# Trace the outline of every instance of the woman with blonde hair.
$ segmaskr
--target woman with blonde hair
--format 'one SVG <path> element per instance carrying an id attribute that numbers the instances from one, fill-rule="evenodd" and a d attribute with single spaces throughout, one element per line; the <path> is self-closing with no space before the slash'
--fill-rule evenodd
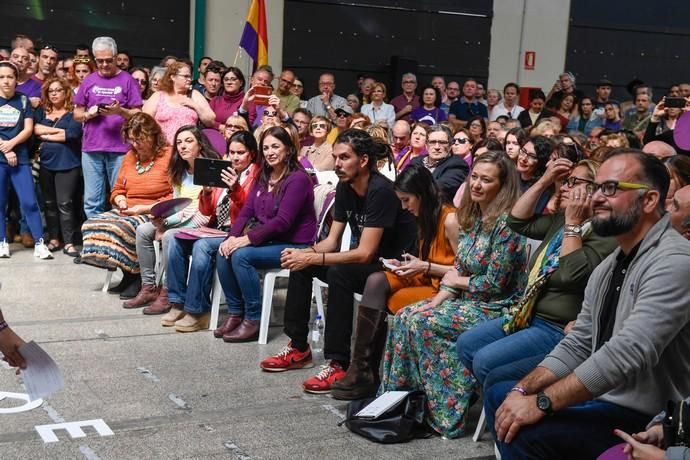
<path id="1" fill-rule="evenodd" d="M 176 61 L 168 66 L 161 80 L 158 91 L 152 95 L 143 105 L 142 111 L 152 116 L 159 124 L 168 142 L 173 144 L 175 134 L 181 126 L 190 125 L 196 125 L 200 120 L 206 127 L 212 127 L 215 119 L 215 115 L 204 96 L 196 90 L 191 89 L 192 74 L 191 67 L 183 62 Z"/>
<path id="2" fill-rule="evenodd" d="M 309 133 L 312 137 L 314 141 L 312 145 L 302 147 L 299 152 L 299 157 L 300 161 L 305 168 L 317 171 L 332 171 L 334 168 L 334 159 L 332 155 L 333 149 L 331 144 L 327 142 L 327 138 L 328 134 L 331 130 L 331 123 L 328 118 L 321 116 L 316 116 L 311 119 L 309 127 Z"/>
<path id="3" fill-rule="evenodd" d="M 464 332 L 484 322 L 498 317 L 515 304 L 524 287 L 526 258 L 524 237 L 511 230 L 507 224 L 508 215 L 519 196 L 519 179 L 514 164 L 503 151 L 491 151 L 476 158 L 457 212 L 457 218 L 460 229 L 455 266 L 442 277 L 438 293 L 434 297 L 408 306 L 399 311 L 394 318 L 389 333 L 380 392 L 394 390 L 423 390 L 427 397 L 427 422 L 436 432 L 452 439 L 463 434 L 465 427 L 464 417 L 476 384 L 475 380 L 460 362 L 453 348 L 458 337 Z"/>
<path id="4" fill-rule="evenodd" d="M 374 125 L 384 125 L 389 128 L 392 128 L 395 121 L 395 108 L 390 104 L 385 103 L 384 100 L 386 96 L 386 88 L 384 84 L 377 81 L 372 87 L 371 94 L 371 102 L 362 106 L 361 112 L 369 117 Z"/>

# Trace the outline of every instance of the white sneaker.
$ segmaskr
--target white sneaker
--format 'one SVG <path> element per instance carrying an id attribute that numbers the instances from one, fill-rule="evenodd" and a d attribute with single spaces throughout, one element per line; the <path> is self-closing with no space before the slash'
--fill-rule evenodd
<path id="1" fill-rule="evenodd" d="M 44 260 L 53 259 L 53 257 L 50 251 L 44 243 L 44 239 L 40 239 L 35 245 L 34 250 L 34 256 Z"/>
<path id="2" fill-rule="evenodd" d="M 5 241 L 7 240 L 2 240 L 0 243 L 0 258 L 10 258 L 10 249 L 9 244 Z"/>

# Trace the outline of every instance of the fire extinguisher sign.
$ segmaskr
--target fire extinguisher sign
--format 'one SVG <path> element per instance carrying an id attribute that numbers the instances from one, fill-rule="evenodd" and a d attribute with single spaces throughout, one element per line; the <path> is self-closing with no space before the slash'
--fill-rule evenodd
<path id="1" fill-rule="evenodd" d="M 524 69 L 527 70 L 534 70 L 535 68 L 536 52 L 534 51 L 526 51 L 524 55 Z"/>

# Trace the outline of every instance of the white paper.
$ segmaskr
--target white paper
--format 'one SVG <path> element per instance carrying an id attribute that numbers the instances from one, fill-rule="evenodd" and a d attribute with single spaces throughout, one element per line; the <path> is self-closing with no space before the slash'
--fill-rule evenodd
<path id="1" fill-rule="evenodd" d="M 392 264 L 389 260 L 394 260 L 392 259 L 386 259 L 382 258 L 381 261 L 384 267 L 385 267 L 392 271 L 398 270 L 400 267 L 400 266 Z"/>
<path id="2" fill-rule="evenodd" d="M 27 365 L 26 369 L 21 372 L 27 392 L 31 401 L 41 398 L 45 398 L 50 395 L 58 391 L 64 387 L 64 380 L 58 367 L 52 358 L 37 344 L 33 340 L 19 348 L 19 352 L 25 360 Z"/>
<path id="3" fill-rule="evenodd" d="M 368 405 L 358 412 L 355 416 L 360 417 L 369 417 L 376 418 L 401 401 L 404 397 L 411 392 L 405 391 L 387 391 L 373 401 Z"/>

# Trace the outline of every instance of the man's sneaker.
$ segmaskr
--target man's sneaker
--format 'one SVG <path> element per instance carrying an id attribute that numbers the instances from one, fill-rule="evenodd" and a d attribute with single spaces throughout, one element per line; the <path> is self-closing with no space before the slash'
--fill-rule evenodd
<path id="1" fill-rule="evenodd" d="M 332 360 L 328 365 L 322 366 L 321 371 L 313 377 L 303 382 L 304 391 L 309 393 L 320 394 L 330 393 L 332 384 L 345 377 L 346 372 L 337 361 Z"/>
<path id="2" fill-rule="evenodd" d="M 280 372 L 293 369 L 310 368 L 314 366 L 314 365 L 310 348 L 302 352 L 292 347 L 292 342 L 290 341 L 277 355 L 267 358 L 260 363 L 260 366 L 263 370 L 273 372 Z"/>
<path id="3" fill-rule="evenodd" d="M 34 256 L 44 260 L 53 259 L 53 257 L 48 247 L 44 244 L 44 240 L 40 239 L 34 246 Z"/>
<path id="4" fill-rule="evenodd" d="M 9 245 L 6 240 L 2 240 L 0 243 L 0 258 L 9 258 L 10 256 L 10 249 Z"/>

